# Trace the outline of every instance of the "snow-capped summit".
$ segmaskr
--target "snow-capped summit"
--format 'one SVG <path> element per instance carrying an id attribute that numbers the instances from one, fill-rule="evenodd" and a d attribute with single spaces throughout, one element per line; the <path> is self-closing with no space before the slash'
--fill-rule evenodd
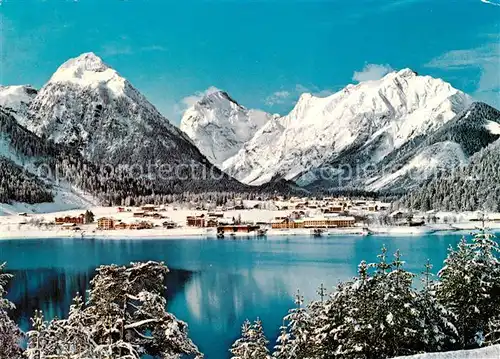
<path id="1" fill-rule="evenodd" d="M 184 133 L 164 118 L 150 102 L 123 77 L 93 53 L 85 53 L 62 64 L 40 91 L 30 106 L 28 119 L 25 126 L 37 134 L 43 135 L 57 143 L 69 144 L 78 148 L 84 156 L 93 161 L 102 161 L 113 164 L 145 164 L 159 161 L 163 164 L 206 161 Z"/>
<path id="2" fill-rule="evenodd" d="M 197 102 L 185 112 L 181 121 L 180 128 L 188 135 L 201 151 L 210 161 L 220 167 L 224 161 L 238 152 L 247 141 L 251 139 L 254 134 L 258 130 L 274 116 L 259 110 L 250 110 L 240 105 L 225 92 L 221 91 L 217 91 L 206 95 Z"/>
<path id="3" fill-rule="evenodd" d="M 104 63 L 102 59 L 92 52 L 82 54 L 77 57 L 70 59 L 61 65 L 54 75 L 58 75 L 63 71 L 79 71 L 86 72 L 84 71 L 102 72 L 110 69 L 110 67 Z"/>
<path id="4" fill-rule="evenodd" d="M 103 62 L 101 58 L 90 51 L 67 61 L 58 68 L 49 81 L 51 83 L 71 83 L 82 86 L 98 87 L 105 85 L 110 89 L 112 94 L 119 95 L 123 94 L 126 84 L 126 80 L 122 77 L 113 69 Z"/>
<path id="5" fill-rule="evenodd" d="M 254 136 L 236 155 L 225 161 L 222 167 L 227 172 L 245 183 L 254 184 L 264 183 L 277 176 L 287 179 L 295 179 L 311 170 L 337 160 L 350 165 L 356 155 L 361 163 L 376 163 L 411 139 L 437 129 L 465 108 L 472 101 L 467 95 L 440 79 L 419 75 L 410 68 L 389 73 L 380 80 L 368 81 L 353 85 L 349 85 L 331 96 L 320 98 L 310 94 L 303 94 L 293 109 L 288 115 L 266 124 Z"/>
<path id="6" fill-rule="evenodd" d="M 0 107 L 2 107 L 7 111 L 8 111 L 15 117 L 17 121 L 22 121 L 27 115 L 28 110 L 29 106 L 35 97 L 37 93 L 36 89 L 29 85 L 23 85 L 19 86 L 0 86 Z"/>

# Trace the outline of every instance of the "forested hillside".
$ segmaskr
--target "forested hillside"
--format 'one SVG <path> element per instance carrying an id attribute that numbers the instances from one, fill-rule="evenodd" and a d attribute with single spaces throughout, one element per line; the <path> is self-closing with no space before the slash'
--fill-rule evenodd
<path id="1" fill-rule="evenodd" d="M 43 202 L 48 202 L 52 201 L 53 197 L 50 191 L 50 187 L 45 184 L 35 176 L 26 171 L 22 168 L 18 166 L 13 162 L 3 157 L 0 157 L 0 203 L 4 203 L 12 201 L 17 201 L 31 204 Z"/>
<path id="2" fill-rule="evenodd" d="M 471 157 L 470 162 L 467 166 L 459 168 L 451 172 L 445 172 L 441 173 L 417 190 L 403 198 L 401 203 L 411 208 L 421 210 L 428 210 L 432 209 L 441 210 L 473 211 L 481 208 L 490 211 L 498 211 L 500 202 L 500 140 L 497 140 Z"/>

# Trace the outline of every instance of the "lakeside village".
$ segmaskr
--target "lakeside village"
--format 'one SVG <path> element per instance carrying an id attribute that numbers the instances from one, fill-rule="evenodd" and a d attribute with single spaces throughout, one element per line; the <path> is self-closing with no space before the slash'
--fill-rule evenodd
<path id="1" fill-rule="evenodd" d="M 159 205 L 149 204 L 138 207 L 96 207 L 85 211 L 73 210 L 63 212 L 39 214 L 18 213 L 17 222 L 12 220 L 13 216 L 3 217 L 0 226 L 3 237 L 21 237 L 38 236 L 42 234 L 62 236 L 92 236 L 115 237 L 140 236 L 202 236 L 218 238 L 243 237 L 261 237 L 269 235 L 301 235 L 322 236 L 340 234 L 362 235 L 379 234 L 426 234 L 438 231 L 471 230 L 484 226 L 484 220 L 490 228 L 500 226 L 500 216 L 496 217 L 492 214 L 485 215 L 479 212 L 466 214 L 462 213 L 438 213 L 433 211 L 418 213 L 394 209 L 391 203 L 373 200 L 338 198 L 291 198 L 287 200 L 278 197 L 268 201 L 244 201 L 236 198 L 230 206 L 215 206 L 210 203 L 187 203 L 183 205 Z"/>
<path id="2" fill-rule="evenodd" d="M 308 201 L 300 202 L 293 206 L 284 206 L 276 208 L 276 212 L 283 212 L 268 220 L 263 218 L 251 220 L 244 218 L 247 213 L 252 218 L 252 212 L 260 208 L 246 208 L 242 201 L 233 207 L 217 207 L 213 210 L 205 210 L 201 207 L 196 207 L 192 214 L 186 215 L 184 221 L 177 221 L 167 214 L 171 211 L 179 212 L 179 208 L 166 206 L 158 206 L 151 204 L 144 205 L 136 208 L 116 207 L 116 215 L 110 216 L 96 217 L 91 211 L 74 216 L 68 215 L 55 218 L 53 224 L 62 228 L 75 231 L 82 231 L 84 226 L 94 224 L 97 231 L 152 230 L 161 228 L 165 230 L 185 229 L 199 229 L 220 238 L 227 236 L 246 235 L 265 236 L 269 230 L 280 230 L 299 229 L 310 230 L 312 235 L 320 235 L 329 229 L 352 229 L 359 227 L 355 216 L 347 215 L 349 210 L 355 206 L 363 206 L 362 209 L 374 212 L 386 208 L 387 204 L 361 202 L 354 204 L 347 201 L 334 203 L 313 201 L 309 203 Z"/>

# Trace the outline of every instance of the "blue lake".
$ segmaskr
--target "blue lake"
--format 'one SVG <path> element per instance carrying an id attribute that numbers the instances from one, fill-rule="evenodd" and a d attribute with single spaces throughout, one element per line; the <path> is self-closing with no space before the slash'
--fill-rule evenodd
<path id="1" fill-rule="evenodd" d="M 383 244 L 392 252 L 399 248 L 407 264 L 405 268 L 420 274 L 427 259 L 431 260 L 437 273 L 450 245 L 455 245 L 462 236 L 458 234 L 437 235 L 401 237 L 369 236 L 333 236 L 321 238 L 303 237 L 274 237 L 260 240 L 158 239 L 91 240 L 74 239 L 0 240 L 0 261 L 8 261 L 8 271 L 16 275 L 9 288 L 9 298 L 18 306 L 13 315 L 24 329 L 29 328 L 29 319 L 35 309 L 42 309 L 47 317 L 65 316 L 72 298 L 77 291 L 84 292 L 97 266 L 103 264 L 126 264 L 132 261 L 156 260 L 165 262 L 172 271 L 168 279 L 168 310 L 188 323 L 191 337 L 208 359 L 229 359 L 228 349 L 239 333 L 240 326 L 245 319 L 262 318 L 267 336 L 273 343 L 283 317 L 293 304 L 293 296 L 299 288 L 308 300 L 314 299 L 317 287 L 322 283 L 329 287 L 335 286 L 339 280 L 349 279 L 356 274 L 357 265 L 361 260 L 374 261 Z"/>

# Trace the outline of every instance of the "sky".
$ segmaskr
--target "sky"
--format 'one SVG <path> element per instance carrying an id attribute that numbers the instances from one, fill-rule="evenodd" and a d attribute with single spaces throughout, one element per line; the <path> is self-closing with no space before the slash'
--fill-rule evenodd
<path id="1" fill-rule="evenodd" d="M 475 98 L 500 108 L 500 0 L 199 0 L 170 1 L 165 0 L 0 0 L 0 85 L 29 84 L 40 88 L 63 62 L 84 52 L 94 52 L 133 84 L 171 121 L 178 124 L 184 110 L 204 94 L 219 89 L 225 90 L 242 105 L 275 113 L 286 114 L 291 110 L 301 93 L 308 92 L 324 97 L 351 83 L 379 78 L 390 71 L 408 67 L 420 73 L 442 78 Z"/>

